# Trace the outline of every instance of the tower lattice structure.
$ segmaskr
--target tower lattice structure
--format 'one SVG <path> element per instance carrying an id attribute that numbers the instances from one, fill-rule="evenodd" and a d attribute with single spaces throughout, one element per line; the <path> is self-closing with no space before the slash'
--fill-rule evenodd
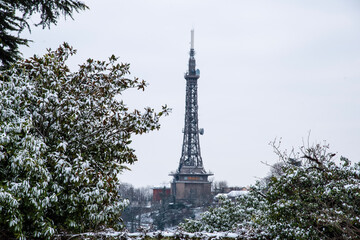
<path id="1" fill-rule="evenodd" d="M 196 67 L 194 44 L 194 32 L 192 29 L 191 34 L 191 42 L 190 55 L 188 65 L 188 70 L 185 74 L 184 78 L 186 79 L 186 92 L 185 115 L 185 124 L 183 132 L 183 138 L 182 151 L 179 166 L 175 173 L 171 174 L 174 178 L 172 185 L 172 192 L 176 200 L 191 201 L 197 203 L 201 203 L 205 198 L 207 199 L 211 194 L 211 183 L 208 179 L 208 176 L 214 175 L 205 171 L 201 155 L 200 146 L 199 135 L 204 133 L 204 129 L 199 129 L 198 118 L 198 87 L 197 82 L 200 76 L 200 71 Z"/>
<path id="2" fill-rule="evenodd" d="M 179 165 L 178 172 L 189 173 L 193 172 L 202 173 L 206 173 L 203 167 L 203 163 L 201 155 L 199 138 L 199 134 L 203 134 L 203 129 L 199 129 L 198 124 L 198 87 L 197 82 L 200 76 L 200 71 L 196 67 L 195 52 L 193 44 L 194 41 L 193 36 L 193 30 L 192 33 L 192 37 L 189 62 L 188 65 L 188 70 L 184 77 L 186 80 L 186 93 L 185 116 L 185 122 L 183 139 L 182 152 Z"/>

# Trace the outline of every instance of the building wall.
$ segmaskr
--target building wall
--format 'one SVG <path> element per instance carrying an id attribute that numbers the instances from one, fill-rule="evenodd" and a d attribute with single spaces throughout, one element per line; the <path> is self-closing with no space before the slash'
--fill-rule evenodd
<path id="1" fill-rule="evenodd" d="M 205 182 L 185 181 L 177 181 L 172 183 L 172 190 L 173 194 L 175 197 L 176 201 L 188 202 L 197 204 L 198 205 L 203 203 L 207 201 L 211 198 L 211 182 Z"/>
<path id="2" fill-rule="evenodd" d="M 160 201 L 165 199 L 171 196 L 171 189 L 169 188 L 153 188 L 153 202 L 160 202 Z"/>

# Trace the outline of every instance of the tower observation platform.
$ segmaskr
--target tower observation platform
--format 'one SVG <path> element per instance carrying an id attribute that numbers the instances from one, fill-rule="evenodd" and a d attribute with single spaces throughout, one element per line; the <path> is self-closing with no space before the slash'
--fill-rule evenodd
<path id="1" fill-rule="evenodd" d="M 196 205 L 200 205 L 210 200 L 211 194 L 211 183 L 208 179 L 209 176 L 214 175 L 211 173 L 207 173 L 204 168 L 200 150 L 199 135 L 203 134 L 204 130 L 198 128 L 198 96 L 197 91 L 198 87 L 197 82 L 200 76 L 200 71 L 196 67 L 194 44 L 194 30 L 191 31 L 191 41 L 190 56 L 188 66 L 188 70 L 185 74 L 186 86 L 185 120 L 185 124 L 183 134 L 182 152 L 178 169 L 169 175 L 174 177 L 171 186 L 172 194 L 176 201 L 192 203 Z"/>

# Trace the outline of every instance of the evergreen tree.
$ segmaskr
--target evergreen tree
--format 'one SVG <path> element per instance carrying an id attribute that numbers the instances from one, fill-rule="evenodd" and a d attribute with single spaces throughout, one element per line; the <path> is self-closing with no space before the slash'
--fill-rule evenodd
<path id="1" fill-rule="evenodd" d="M 40 14 L 40 21 L 34 25 L 36 26 L 49 27 L 53 24 L 56 24 L 58 19 L 62 15 L 72 18 L 73 12 L 87 9 L 87 6 L 79 0 L 62 0 L 64 1 L 50 0 L 43 1 L 37 0 L 2 0 L 0 3 L 0 59 L 3 67 L 8 67 L 9 64 L 14 62 L 20 57 L 20 53 L 18 49 L 20 45 L 27 45 L 30 40 L 19 37 L 19 35 L 24 29 L 28 29 L 30 32 L 30 25 L 28 22 L 29 18 L 34 14 Z"/>

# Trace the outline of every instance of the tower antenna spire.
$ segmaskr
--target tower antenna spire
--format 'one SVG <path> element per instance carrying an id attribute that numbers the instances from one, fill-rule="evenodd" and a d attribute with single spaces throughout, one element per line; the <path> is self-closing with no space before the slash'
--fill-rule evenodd
<path id="1" fill-rule="evenodd" d="M 194 29 L 192 29 L 191 32 L 191 49 L 194 49 Z"/>

